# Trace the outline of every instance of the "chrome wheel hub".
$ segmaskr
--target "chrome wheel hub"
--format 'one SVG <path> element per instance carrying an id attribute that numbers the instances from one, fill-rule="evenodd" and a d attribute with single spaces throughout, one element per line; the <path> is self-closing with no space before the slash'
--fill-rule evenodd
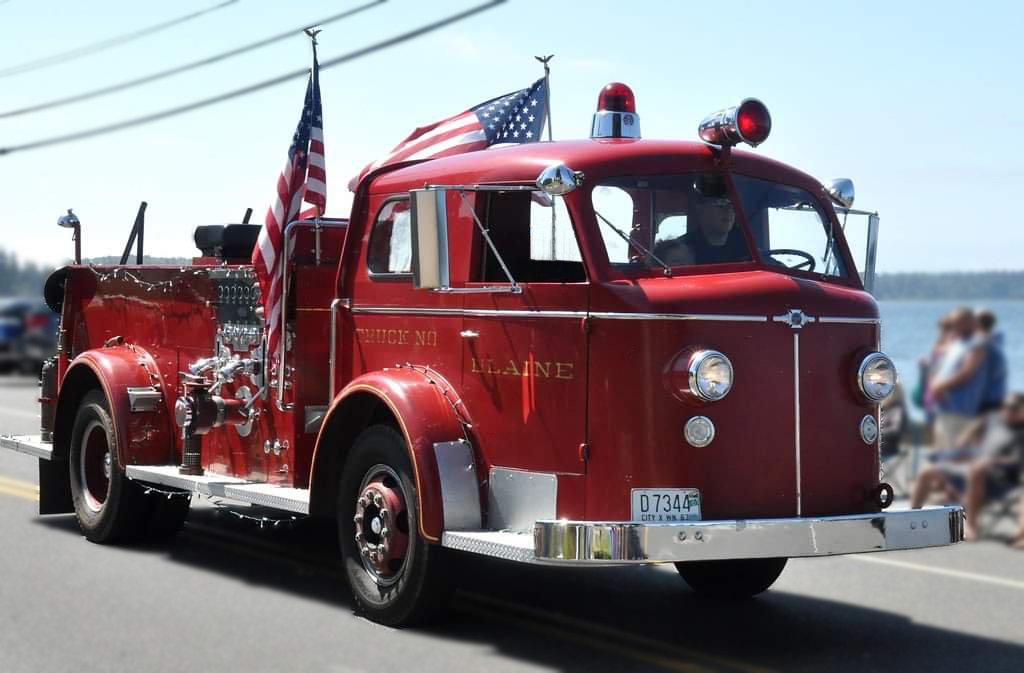
<path id="1" fill-rule="evenodd" d="M 398 476 L 389 466 L 377 465 L 367 472 L 356 503 L 354 519 L 355 527 L 355 539 L 363 566 L 379 585 L 387 585 L 396 582 L 403 568 L 409 540 L 407 502 Z"/>
<path id="2" fill-rule="evenodd" d="M 82 435 L 78 469 L 82 492 L 82 499 L 85 505 L 90 511 L 98 513 L 102 510 L 107 497 L 113 468 L 112 457 L 105 428 L 99 421 L 93 421 L 86 428 Z"/>

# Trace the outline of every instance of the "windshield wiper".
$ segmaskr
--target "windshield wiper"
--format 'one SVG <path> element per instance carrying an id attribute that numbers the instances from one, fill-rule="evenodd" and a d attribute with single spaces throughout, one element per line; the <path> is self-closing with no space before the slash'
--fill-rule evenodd
<path id="1" fill-rule="evenodd" d="M 618 228 L 599 212 L 595 208 L 594 212 L 601 220 L 631 246 L 643 255 L 652 259 L 663 267 L 665 275 L 670 277 L 672 276 L 671 267 L 644 247 Z"/>

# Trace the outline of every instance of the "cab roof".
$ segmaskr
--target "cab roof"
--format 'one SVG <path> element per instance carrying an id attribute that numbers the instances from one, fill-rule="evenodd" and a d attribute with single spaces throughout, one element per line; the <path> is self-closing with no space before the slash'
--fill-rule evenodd
<path id="1" fill-rule="evenodd" d="M 370 187 L 370 194 L 391 194 L 422 188 L 426 185 L 445 185 L 491 183 L 533 183 L 542 169 L 553 163 L 562 162 L 574 170 L 583 172 L 585 181 L 590 183 L 611 176 L 674 173 L 715 169 L 715 150 L 703 143 L 690 141 L 631 139 L 585 139 L 553 142 L 539 142 L 473 152 L 420 162 L 382 173 L 374 178 Z M 756 153 L 733 148 L 732 171 L 784 182 L 820 195 L 823 190 L 821 183 L 805 173 Z"/>

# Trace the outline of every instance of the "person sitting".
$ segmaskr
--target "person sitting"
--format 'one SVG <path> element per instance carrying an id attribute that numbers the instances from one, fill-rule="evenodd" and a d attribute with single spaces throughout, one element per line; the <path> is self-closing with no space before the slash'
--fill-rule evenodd
<path id="1" fill-rule="evenodd" d="M 689 217 L 692 223 L 687 233 L 677 238 L 659 242 L 653 250 L 653 254 L 670 266 L 694 264 L 715 264 L 750 261 L 751 257 L 741 228 L 736 226 L 736 213 L 725 182 L 720 175 L 706 174 L 698 177 L 694 182 L 694 188 L 690 198 Z"/>
<path id="2" fill-rule="evenodd" d="M 922 470 L 915 481 L 911 496 L 911 507 L 920 508 L 930 496 L 939 493 L 949 502 L 963 501 L 966 516 L 965 525 L 965 539 L 976 538 L 976 523 L 982 506 L 986 500 L 996 496 L 1020 481 L 1021 455 L 1024 450 L 1024 394 L 1013 393 L 1006 396 L 1001 409 L 976 419 L 962 434 L 951 451 L 941 455 L 941 461 Z"/>

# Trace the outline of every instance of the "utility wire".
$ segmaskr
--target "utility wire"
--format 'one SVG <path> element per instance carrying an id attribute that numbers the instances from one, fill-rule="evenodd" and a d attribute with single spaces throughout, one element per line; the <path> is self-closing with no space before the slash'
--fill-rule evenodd
<path id="1" fill-rule="evenodd" d="M 295 36 L 307 27 L 327 25 L 384 3 L 387 0 L 373 0 L 373 1 L 338 14 L 333 15 L 299 28 L 281 33 L 247 45 L 203 59 L 134 79 L 126 80 L 116 84 L 22 108 L 0 113 L 0 119 L 48 109 L 82 101 L 142 85 L 184 72 L 209 65 L 268 45 Z"/>
<path id="2" fill-rule="evenodd" d="M 51 66 L 126 43 L 219 10 L 237 2 L 239 0 L 226 0 L 216 5 L 154 25 L 60 53 L 8 67 L 0 70 L 0 77 L 5 77 Z"/>
<path id="3" fill-rule="evenodd" d="M 260 91 L 275 86 L 291 79 L 308 76 L 309 68 L 304 68 L 239 89 L 177 107 L 103 126 L 8 147 L 0 147 L 0 157 L 15 152 L 50 146 L 114 132 L 164 119 Z M 385 49 L 421 36 L 503 4 L 507 0 L 491 0 L 488 2 L 388 39 L 319 63 L 319 68 L 323 70 Z"/>

